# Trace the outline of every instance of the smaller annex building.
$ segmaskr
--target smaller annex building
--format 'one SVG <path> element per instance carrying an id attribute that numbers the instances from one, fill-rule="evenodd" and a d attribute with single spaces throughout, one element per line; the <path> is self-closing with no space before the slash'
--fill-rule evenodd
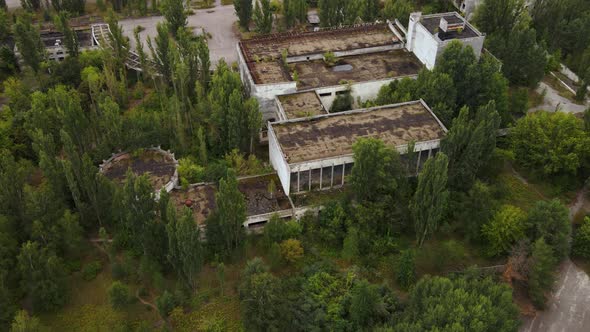
<path id="1" fill-rule="evenodd" d="M 406 154 L 409 142 L 415 142 L 415 150 L 418 154 L 416 169 L 418 170 L 426 159 L 436 154 L 440 147 L 440 141 L 448 131 L 423 100 L 409 102 L 343 112 L 317 115 L 305 118 L 290 119 L 268 123 L 269 157 L 272 165 L 277 172 L 283 189 L 286 195 L 314 190 L 328 189 L 344 185 L 347 177 L 351 172 L 354 160 L 352 147 L 358 138 L 378 138 L 386 144 L 394 146 L 402 154 Z"/>
<path id="2" fill-rule="evenodd" d="M 294 214 L 293 204 L 289 196 L 287 196 L 280 185 L 278 177 L 274 173 L 265 175 L 242 177 L 238 178 L 238 189 L 244 197 L 246 204 L 246 220 L 243 225 L 249 231 L 255 230 L 266 223 L 275 213 L 281 218 L 291 218 Z M 191 185 L 187 188 L 182 188 L 178 187 L 170 192 L 171 199 L 177 211 L 178 215 L 182 215 L 184 208 L 189 208 L 192 212 L 193 217 L 195 221 L 200 227 L 204 229 L 206 220 L 217 207 L 216 200 L 217 186 L 213 183 L 200 183 Z"/>
<path id="3" fill-rule="evenodd" d="M 104 160 L 99 166 L 99 172 L 116 183 L 123 183 L 129 170 L 138 176 L 142 175 L 146 175 L 154 189 L 156 197 L 158 197 L 162 189 L 169 192 L 178 185 L 178 163 L 173 152 L 163 150 L 159 147 L 150 147 L 152 148 L 141 149 L 135 152 L 122 152 L 112 155 L 108 160 Z"/>
<path id="4" fill-rule="evenodd" d="M 437 58 L 451 41 L 458 40 L 465 45 L 471 46 L 477 58 L 481 55 L 485 38 L 485 35 L 480 32 L 473 26 L 462 16 L 456 12 L 443 13 L 427 15 L 423 15 L 419 12 L 415 12 L 410 15 L 407 38 L 407 49 L 413 52 L 420 61 L 429 69 L 433 69 L 435 65 Z"/>

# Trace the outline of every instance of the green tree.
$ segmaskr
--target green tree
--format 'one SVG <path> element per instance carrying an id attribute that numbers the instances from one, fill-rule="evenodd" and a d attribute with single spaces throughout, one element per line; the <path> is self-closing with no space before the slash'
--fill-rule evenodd
<path id="1" fill-rule="evenodd" d="M 239 24 L 244 30 L 249 31 L 249 24 L 252 17 L 252 0 L 233 0 L 235 10 L 237 17 L 238 15 Z"/>
<path id="2" fill-rule="evenodd" d="M 367 0 L 365 4 L 364 5 L 364 11 L 362 17 L 365 22 L 371 22 L 376 20 L 378 16 L 380 8 L 380 1 L 378 0 Z"/>
<path id="3" fill-rule="evenodd" d="M 455 218 L 462 226 L 463 231 L 467 239 L 475 244 L 482 242 L 482 226 L 492 219 L 494 215 L 495 204 L 492 193 L 492 189 L 484 183 L 477 180 L 467 193 L 454 192 L 452 196 L 457 195 L 451 201 L 451 209 Z"/>
<path id="4" fill-rule="evenodd" d="M 304 250 L 302 246 L 300 241 L 295 239 L 288 239 L 283 241 L 280 245 L 281 251 L 281 256 L 287 263 L 294 264 L 301 260 L 304 254 Z"/>
<path id="5" fill-rule="evenodd" d="M 24 310 L 19 310 L 15 316 L 10 329 L 10 332 L 40 332 L 45 330 L 37 317 L 31 316 Z"/>
<path id="6" fill-rule="evenodd" d="M 268 268 L 263 264 L 259 257 L 248 261 L 241 275 L 241 282 L 239 288 L 239 294 L 242 310 L 244 314 L 244 324 L 247 330 L 252 331 L 262 331 L 277 330 L 281 319 L 278 314 L 278 306 L 280 294 L 278 279 L 268 272 Z"/>
<path id="7" fill-rule="evenodd" d="M 357 331 L 361 330 L 366 331 L 370 330 L 375 324 L 379 322 L 380 311 L 382 310 L 383 304 L 377 286 L 371 284 L 366 280 L 362 280 L 357 282 L 351 291 L 350 306 L 349 310 L 351 322 Z"/>
<path id="8" fill-rule="evenodd" d="M 168 249 L 169 247 L 168 259 L 180 278 L 185 282 L 187 286 L 194 290 L 196 289 L 197 285 L 196 283 L 199 271 L 200 271 L 204 262 L 203 257 L 203 248 L 201 242 L 200 228 L 194 220 L 191 209 L 186 209 L 180 219 L 176 220 L 173 203 L 170 201 L 168 209 L 169 222 L 166 226 L 168 237 Z"/>
<path id="9" fill-rule="evenodd" d="M 405 26 L 407 26 L 409 21 L 409 17 L 411 13 L 414 9 L 414 3 L 408 0 L 386 0 L 385 3 L 382 14 L 383 17 L 392 20 L 397 19 Z"/>
<path id="10" fill-rule="evenodd" d="M 41 248 L 39 244 L 35 242 L 25 242 L 22 246 L 19 254 L 17 258 L 18 263 L 17 269 L 20 274 L 22 288 L 31 298 L 34 310 L 37 311 L 49 311 L 60 307 L 65 303 L 67 292 L 65 281 L 65 267 L 61 259 L 51 252 L 44 248 Z"/>
<path id="11" fill-rule="evenodd" d="M 479 28 L 489 34 L 498 34 L 505 37 L 509 35 L 512 31 L 521 21 L 526 10 L 525 5 L 523 0 L 498 0 L 494 1 L 484 1 L 478 8 L 474 20 Z"/>
<path id="12" fill-rule="evenodd" d="M 453 331 L 457 330 L 498 331 L 517 331 L 520 324 L 518 317 L 518 309 L 512 301 L 512 291 L 507 285 L 494 282 L 490 277 L 481 279 L 478 275 L 469 275 L 454 280 L 443 277 L 423 277 L 410 292 L 407 308 L 404 311 L 399 323 L 395 325 L 394 331 Z"/>
<path id="13" fill-rule="evenodd" d="M 165 18 L 167 24 L 170 32 L 174 36 L 176 36 L 180 28 L 186 27 L 187 21 L 186 16 L 184 12 L 184 2 L 181 0 L 163 0 L 160 4 L 162 13 Z"/>
<path id="14" fill-rule="evenodd" d="M 348 227 L 347 234 L 343 241 L 342 258 L 348 261 L 353 262 L 359 258 L 359 232 L 357 228 L 353 227 Z"/>
<path id="15" fill-rule="evenodd" d="M 529 211 L 527 221 L 531 234 L 530 239 L 536 239 L 543 238 L 547 245 L 552 248 L 554 256 L 560 260 L 567 256 L 570 250 L 570 246 L 571 224 L 569 218 L 569 211 L 567 207 L 562 204 L 559 200 L 555 199 L 551 201 L 538 201 L 533 208 Z"/>
<path id="16" fill-rule="evenodd" d="M 262 34 L 266 34 L 270 33 L 272 29 L 273 15 L 270 4 L 270 0 L 258 0 L 255 5 L 253 15 L 253 19 L 256 25 L 256 31 Z"/>
<path id="17" fill-rule="evenodd" d="M 488 253 L 491 255 L 499 255 L 508 252 L 512 246 L 518 241 L 525 238 L 526 220 L 526 215 L 520 208 L 509 205 L 505 205 L 498 211 L 490 222 L 484 225 L 483 224 L 482 232 L 488 243 Z"/>
<path id="18" fill-rule="evenodd" d="M 355 142 L 353 146 L 354 164 L 352 171 L 351 182 L 355 195 L 359 201 L 376 201 L 382 199 L 383 195 L 392 193 L 397 189 L 400 176 L 404 176 L 400 162 L 400 158 L 398 152 L 394 149 L 385 145 L 382 141 L 372 138 L 361 138 Z"/>
<path id="19" fill-rule="evenodd" d="M 13 29 L 16 45 L 25 63 L 32 68 L 35 73 L 39 71 L 41 62 L 44 60 L 44 48 L 40 38 L 40 34 L 39 29 L 32 24 L 32 16 L 27 13 L 23 13 L 18 15 L 15 23 Z"/>
<path id="20" fill-rule="evenodd" d="M 513 84 L 532 87 L 536 86 L 545 75 L 545 68 L 547 63 L 546 52 L 544 48 L 537 44 L 535 30 L 516 27 L 507 37 L 500 35 L 491 35 L 488 39 L 488 46 L 493 53 L 503 62 L 502 71 L 508 80 Z"/>
<path id="21" fill-rule="evenodd" d="M 500 117 L 496 111 L 494 102 L 490 101 L 488 105 L 479 109 L 476 114 L 475 119 L 470 119 L 469 110 L 467 107 L 462 108 L 458 116 L 453 120 L 453 124 L 450 130 L 441 143 L 441 151 L 448 155 L 449 159 L 449 185 L 456 190 L 466 191 L 470 189 L 475 181 L 478 170 L 489 160 L 496 145 L 496 137 L 500 122 Z"/>
<path id="22" fill-rule="evenodd" d="M 410 249 L 402 251 L 398 261 L 397 260 L 396 275 L 396 280 L 399 285 L 404 289 L 409 289 L 411 285 L 413 285 L 416 280 L 415 259 L 414 251 Z"/>
<path id="23" fill-rule="evenodd" d="M 544 308 L 546 297 L 546 293 L 550 291 L 554 283 L 555 279 L 554 271 L 556 263 L 553 250 L 552 251 L 551 246 L 546 243 L 542 237 L 535 241 L 532 250 L 528 283 L 528 292 L 534 304 L 539 308 Z"/>
<path id="24" fill-rule="evenodd" d="M 111 285 L 108 290 L 109 299 L 111 306 L 115 309 L 121 309 L 128 305 L 130 301 L 130 292 L 128 286 L 119 281 L 114 281 Z"/>
<path id="25" fill-rule="evenodd" d="M 175 305 L 175 300 L 173 295 L 167 291 L 164 291 L 164 293 L 156 299 L 156 305 L 160 314 L 161 317 L 165 319 L 171 312 L 174 308 L 176 304 Z"/>
<path id="26" fill-rule="evenodd" d="M 236 176 L 233 170 L 228 170 L 225 178 L 221 179 L 219 185 L 219 189 L 216 195 L 217 212 L 207 220 L 207 238 L 211 245 L 224 255 L 229 255 L 232 251 L 243 244 L 244 236 L 244 230 L 242 226 L 246 219 L 246 208 L 244 196 L 238 189 L 238 184 Z"/>
<path id="27" fill-rule="evenodd" d="M 582 122 L 570 114 L 559 112 L 554 113 L 542 112 L 535 112 L 524 117 L 517 121 L 511 133 L 510 137 L 514 154 L 518 156 L 517 162 L 526 168 L 545 175 L 570 174 L 576 174 L 581 166 L 584 159 L 587 155 L 590 144 L 588 135 L 584 132 Z"/>
<path id="28" fill-rule="evenodd" d="M 586 259 L 590 259 L 590 217 L 585 217 L 580 227 L 577 229 L 573 238 L 572 249 L 572 253 L 574 256 L 581 257 Z"/>
<path id="29" fill-rule="evenodd" d="M 441 152 L 427 161 L 418 177 L 418 184 L 411 207 L 414 217 L 414 223 L 418 245 L 421 247 L 426 237 L 436 231 L 440 222 L 444 216 L 448 204 L 449 192 L 447 188 L 448 170 L 448 157 Z"/>

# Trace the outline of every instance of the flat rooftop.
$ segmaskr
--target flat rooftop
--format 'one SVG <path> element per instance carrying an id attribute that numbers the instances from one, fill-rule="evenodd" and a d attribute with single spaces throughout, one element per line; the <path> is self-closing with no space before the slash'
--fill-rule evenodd
<path id="1" fill-rule="evenodd" d="M 482 34 L 472 26 L 459 14 L 455 12 L 451 12 L 447 13 L 427 15 L 422 16 L 420 22 L 432 35 L 437 35 L 441 40 L 458 39 L 463 39 L 481 36 Z M 450 25 L 466 23 L 462 31 L 450 31 L 444 32 L 439 29 L 441 18 L 444 18 Z"/>
<path id="2" fill-rule="evenodd" d="M 319 115 L 327 113 L 315 91 L 308 91 L 285 95 L 281 95 L 277 97 L 288 119 L 294 119 Z"/>
<path id="3" fill-rule="evenodd" d="M 280 179 L 275 174 L 264 175 L 239 179 L 238 184 L 238 188 L 244 196 L 246 203 L 246 211 L 247 217 L 287 210 L 292 208 L 289 199 L 285 194 L 280 183 Z M 217 191 L 217 187 L 213 184 L 200 184 L 189 187 L 187 190 L 174 190 L 170 192 L 171 198 L 180 218 L 185 207 L 191 208 L 195 222 L 200 225 L 204 224 L 206 220 L 216 208 L 216 202 L 215 195 Z M 270 182 L 274 182 L 275 191 L 271 194 L 269 190 Z"/>
<path id="4" fill-rule="evenodd" d="M 127 170 L 131 170 L 135 175 L 147 175 L 150 182 L 154 189 L 158 191 L 173 179 L 176 168 L 176 161 L 171 153 L 161 150 L 147 149 L 136 153 L 132 153 L 126 152 L 115 155 L 106 162 L 102 164 L 100 170 L 106 177 L 118 183 L 123 183 L 126 177 Z"/>
<path id="5" fill-rule="evenodd" d="M 311 118 L 272 123 L 270 125 L 276 136 L 285 158 L 289 164 L 343 156 L 352 154 L 352 145 L 360 138 L 367 137 L 378 138 L 388 145 L 399 146 L 407 144 L 411 141 L 420 142 L 441 139 L 445 133 L 445 129 L 431 111 L 420 101 L 412 102 L 317 116 Z"/>
<path id="6" fill-rule="evenodd" d="M 417 74 L 422 67 L 422 64 L 413 53 L 401 49 L 395 50 L 343 57 L 338 58 L 338 62 L 333 66 L 326 65 L 323 60 L 298 62 L 294 64 L 296 70 L 298 74 L 298 89 L 306 89 L 337 85 L 345 83 L 362 82 Z"/>
<path id="7" fill-rule="evenodd" d="M 386 24 L 374 24 L 354 27 L 349 27 L 338 29 L 330 29 L 313 32 L 287 33 L 283 33 L 267 35 L 247 40 L 240 41 L 240 45 L 242 49 L 247 62 L 255 61 L 255 56 L 261 59 L 268 58 L 272 58 L 281 59 L 283 50 L 287 50 L 287 56 L 297 56 L 311 54 L 323 53 L 329 51 L 343 51 L 363 48 L 381 46 L 391 44 L 398 40 L 394 34 Z"/>

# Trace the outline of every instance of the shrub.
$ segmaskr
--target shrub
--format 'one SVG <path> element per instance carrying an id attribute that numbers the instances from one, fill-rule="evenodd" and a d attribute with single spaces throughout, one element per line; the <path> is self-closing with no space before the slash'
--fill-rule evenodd
<path id="1" fill-rule="evenodd" d="M 167 291 L 164 291 L 164 293 L 156 299 L 156 305 L 160 314 L 162 318 L 164 318 L 168 317 L 170 313 L 171 313 L 175 306 L 175 300 L 173 295 Z"/>
<path id="2" fill-rule="evenodd" d="M 332 52 L 327 52 L 323 54 L 323 59 L 326 65 L 331 66 L 335 65 L 337 61 L 337 59 L 334 53 Z"/>
<path id="3" fill-rule="evenodd" d="M 128 286 L 119 281 L 114 281 L 111 285 L 108 291 L 109 296 L 109 300 L 111 305 L 114 309 L 119 309 L 125 307 L 130 301 L 130 294 Z"/>
<path id="4" fill-rule="evenodd" d="M 507 252 L 515 242 L 525 237 L 525 225 L 526 215 L 520 208 L 509 205 L 505 205 L 497 212 L 492 220 L 483 226 L 483 233 L 488 242 L 488 253 L 492 256 L 499 255 Z"/>
<path id="5" fill-rule="evenodd" d="M 84 266 L 82 270 L 82 276 L 84 280 L 89 281 L 95 279 L 98 274 L 102 271 L 102 263 L 99 261 L 94 261 Z"/>
<path id="6" fill-rule="evenodd" d="M 345 238 L 343 244 L 342 254 L 342 258 L 349 261 L 353 261 L 357 259 L 359 255 L 359 237 L 358 230 L 353 227 L 349 227 L 347 235 Z"/>
<path id="7" fill-rule="evenodd" d="M 269 262 L 271 269 L 275 270 L 280 268 L 283 264 L 283 259 L 281 255 L 281 247 L 278 243 L 274 243 L 270 248 L 268 255 Z"/>
<path id="8" fill-rule="evenodd" d="M 415 263 L 414 252 L 410 249 L 409 249 L 402 252 L 399 258 L 396 271 L 396 281 L 402 288 L 407 290 L 415 282 L 416 278 Z"/>
<path id="9" fill-rule="evenodd" d="M 334 101 L 331 108 L 330 107 L 330 112 L 333 113 L 341 112 L 351 110 L 353 105 L 354 100 L 349 90 L 346 90 L 346 92 L 338 95 L 337 96 Z"/>
<path id="10" fill-rule="evenodd" d="M 202 182 L 204 178 L 205 172 L 205 168 L 196 164 L 194 161 L 188 158 L 182 158 L 179 160 L 178 173 L 181 180 L 185 180 L 189 183 L 193 183 Z"/>
<path id="11" fill-rule="evenodd" d="M 296 238 L 302 233 L 301 226 L 298 222 L 292 221 L 287 221 L 281 220 L 277 214 L 273 214 L 268 223 L 265 225 L 263 235 L 263 243 L 266 248 L 270 248 L 274 243 L 279 243 L 287 239 L 292 238 Z"/>
<path id="12" fill-rule="evenodd" d="M 301 259 L 304 255 L 304 251 L 302 246 L 299 240 L 293 239 L 289 239 L 282 242 L 280 246 L 281 248 L 281 255 L 285 260 L 286 262 L 291 263 L 295 263 Z"/>
<path id="13" fill-rule="evenodd" d="M 590 217 L 585 217 L 581 225 L 577 230 L 573 238 L 572 251 L 573 255 L 581 258 L 590 259 Z"/>

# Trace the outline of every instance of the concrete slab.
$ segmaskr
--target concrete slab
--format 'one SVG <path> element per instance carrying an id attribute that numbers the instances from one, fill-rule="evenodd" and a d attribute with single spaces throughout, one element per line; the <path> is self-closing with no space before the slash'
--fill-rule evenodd
<path id="1" fill-rule="evenodd" d="M 555 286 L 553 297 L 548 304 L 546 310 L 538 313 L 535 317 L 524 322 L 520 332 L 584 332 L 590 330 L 590 279 L 586 273 L 580 269 L 568 259 L 561 264 L 559 278 Z"/>
<path id="2" fill-rule="evenodd" d="M 210 34 L 212 38 L 208 40 L 211 62 L 215 66 L 222 57 L 229 63 L 237 61 L 236 45 L 238 41 L 238 37 L 234 34 L 233 24 L 237 19 L 234 8 L 231 4 L 230 6 L 220 6 L 208 9 L 196 10 L 194 15 L 188 16 L 188 26 L 194 29 L 197 34 L 201 28 Z M 120 23 L 123 29 L 124 34 L 130 38 L 130 46 L 135 49 L 135 41 L 133 35 L 133 31 L 137 25 L 141 25 L 145 29 L 140 34 L 140 38 L 144 45 L 144 49 L 149 52 L 146 40 L 149 35 L 152 39 L 157 35 L 156 24 L 165 20 L 162 16 L 147 17 L 121 20 Z"/>

